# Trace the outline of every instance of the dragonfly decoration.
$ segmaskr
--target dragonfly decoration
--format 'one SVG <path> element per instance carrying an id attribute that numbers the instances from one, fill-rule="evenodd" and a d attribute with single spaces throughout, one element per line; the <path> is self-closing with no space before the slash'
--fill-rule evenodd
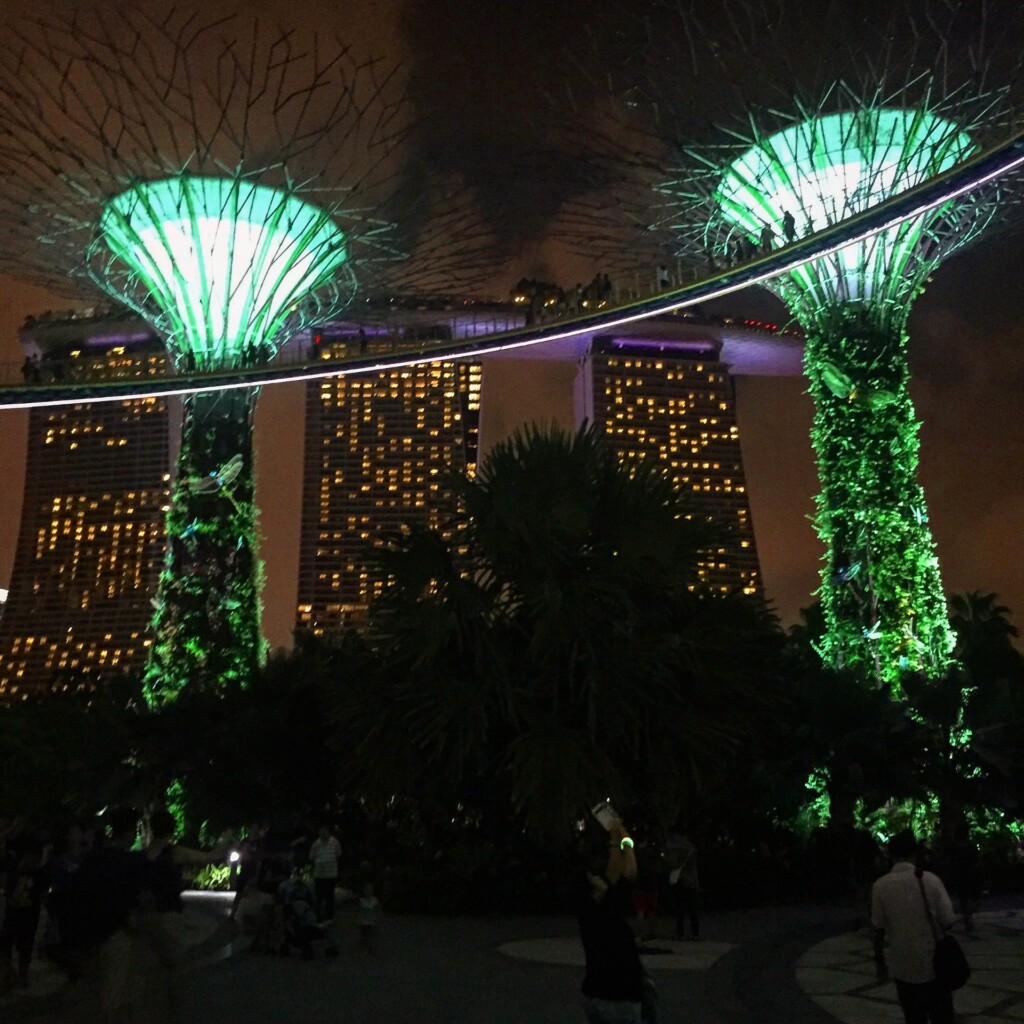
<path id="1" fill-rule="evenodd" d="M 837 397 L 873 411 L 877 411 L 886 407 L 896 401 L 897 395 L 891 391 L 856 385 L 847 374 L 833 364 L 826 362 L 821 365 L 821 378 L 826 387 Z"/>
<path id="2" fill-rule="evenodd" d="M 195 493 L 207 495 L 220 494 L 227 498 L 234 507 L 236 511 L 240 511 L 232 490 L 232 486 L 241 474 L 244 464 L 243 456 L 237 453 L 217 470 L 212 471 L 207 475 L 188 478 L 187 484 Z"/>
<path id="3" fill-rule="evenodd" d="M 198 493 L 213 493 L 227 489 L 237 479 L 243 468 L 243 458 L 242 454 L 236 454 L 216 471 L 212 471 L 206 476 L 191 478 L 189 482 L 191 487 Z"/>
<path id="4" fill-rule="evenodd" d="M 844 585 L 853 581 L 859 573 L 861 566 L 861 562 L 853 562 L 849 566 L 836 568 L 832 575 L 832 582 L 837 585 Z"/>
<path id="5" fill-rule="evenodd" d="M 874 640 L 880 639 L 881 635 L 880 620 L 877 620 L 872 626 L 863 628 L 863 634 L 866 639 Z"/>

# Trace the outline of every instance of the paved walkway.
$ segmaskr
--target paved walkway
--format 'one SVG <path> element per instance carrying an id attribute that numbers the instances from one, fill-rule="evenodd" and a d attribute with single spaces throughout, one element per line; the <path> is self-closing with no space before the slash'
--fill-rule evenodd
<path id="1" fill-rule="evenodd" d="M 820 1008 L 847 1024 L 902 1024 L 903 1017 L 897 1003 L 894 985 L 877 983 L 869 934 L 847 933 L 829 938 L 811 947 L 797 960 L 795 970 L 798 983 Z M 968 984 L 954 996 L 954 1005 L 963 1024 L 992 1024 L 1024 1021 L 1024 913 L 1011 909 L 976 914 L 974 936 L 959 936 L 972 968 L 972 976 Z"/>
<path id="2" fill-rule="evenodd" d="M 403 1024 L 407 1021 L 417 1024 L 580 1024 L 578 994 L 582 957 L 573 922 L 563 919 L 442 919 L 383 915 L 377 952 L 368 955 L 360 946 L 352 908 L 344 909 L 335 928 L 341 956 L 310 961 L 252 954 L 245 939 L 233 941 L 224 903 L 209 899 L 204 905 L 191 904 L 178 925 L 192 953 L 177 977 L 182 1022 L 193 1024 Z M 662 1024 L 898 1024 L 901 1020 L 892 984 L 876 984 L 867 930 L 851 931 L 850 911 L 828 907 L 785 907 L 706 915 L 702 942 L 680 942 L 658 937 L 647 944 L 644 957 L 658 985 Z M 978 914 L 978 936 L 964 942 L 975 973 L 969 986 L 955 996 L 963 1024 L 1022 1024 L 1024 1014 L 1024 912 L 1007 907 Z M 5 1024 L 46 1021 L 59 1024 L 59 977 L 40 961 L 29 995 L 0 996 L 0 1020 Z"/>
<path id="3" fill-rule="evenodd" d="M 867 927 L 854 931 L 845 931 L 814 944 L 795 961 L 794 974 L 798 988 L 829 1016 L 846 1024 L 902 1024 L 903 1018 L 892 982 L 877 982 L 870 931 Z M 960 936 L 972 967 L 972 980 L 955 995 L 955 1007 L 963 1024 L 1020 1024 L 1024 1019 L 1024 912 L 1009 908 L 977 914 L 973 936 Z M 725 955 L 740 947 L 728 942 L 685 942 L 657 940 L 641 945 L 643 963 L 653 977 L 663 970 L 708 971 Z M 517 958 L 581 968 L 584 962 L 582 947 L 575 937 L 552 937 L 504 943 L 499 949 L 500 953 Z"/>

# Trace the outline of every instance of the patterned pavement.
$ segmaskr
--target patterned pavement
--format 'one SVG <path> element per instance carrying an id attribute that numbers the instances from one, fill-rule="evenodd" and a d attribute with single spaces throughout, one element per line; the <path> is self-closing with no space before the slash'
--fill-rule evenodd
<path id="1" fill-rule="evenodd" d="M 360 948 L 354 911 L 346 907 L 337 924 L 340 958 L 307 962 L 252 954 L 227 923 L 223 900 L 193 901 L 177 923 L 181 944 L 191 950 L 177 978 L 183 1023 L 272 1024 L 301 1020 L 306 1024 L 391 1024 L 408 1019 L 427 1024 L 486 1021 L 490 1024 L 574 1024 L 582 1019 L 578 993 L 582 972 L 582 950 L 572 921 L 558 918 L 461 919 L 383 915 L 378 949 L 370 955 Z M 902 1024 L 893 985 L 876 983 L 868 930 L 851 931 L 850 908 L 791 906 L 707 914 L 703 921 L 704 940 L 697 942 L 655 937 L 641 948 L 659 990 L 663 1021 L 719 1024 Z M 977 914 L 976 936 L 962 940 L 974 972 L 970 984 L 954 997 L 961 1024 L 1024 1024 L 1024 910 L 1007 901 L 1002 908 Z M 60 1023 L 60 976 L 42 959 L 34 965 L 31 991 L 0 995 L 0 1021 L 6 1024 Z"/>
<path id="2" fill-rule="evenodd" d="M 902 1024 L 903 1016 L 896 999 L 895 986 L 890 982 L 879 984 L 876 979 L 870 936 L 865 932 L 841 934 L 824 940 L 811 947 L 796 961 L 795 972 L 800 988 L 822 1009 L 845 1024 Z M 975 933 L 971 936 L 958 935 L 972 969 L 972 976 L 966 987 L 954 994 L 954 1007 L 962 1024 L 1005 1024 L 1024 1021 L 1024 913 L 1012 909 L 978 913 L 975 917 Z"/>
<path id="3" fill-rule="evenodd" d="M 893 982 L 877 982 L 869 928 L 834 935 L 811 946 L 797 959 L 793 969 L 799 990 L 830 1017 L 846 1024 L 903 1024 Z M 1020 1024 L 1024 1019 L 1024 913 L 1013 908 L 977 913 L 972 936 L 959 936 L 972 968 L 971 982 L 955 994 L 954 1003 L 961 1024 Z M 649 971 L 670 970 L 707 971 L 738 945 L 730 942 L 681 942 L 658 939 L 641 946 L 643 962 Z M 573 937 L 550 937 L 505 943 L 498 947 L 500 953 L 514 958 L 543 963 L 583 967 L 582 945 Z"/>

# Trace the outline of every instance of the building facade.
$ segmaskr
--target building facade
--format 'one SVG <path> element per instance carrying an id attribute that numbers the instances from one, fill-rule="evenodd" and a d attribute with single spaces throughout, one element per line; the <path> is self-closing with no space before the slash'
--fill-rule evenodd
<path id="1" fill-rule="evenodd" d="M 690 504 L 694 514 L 711 518 L 724 528 L 722 540 L 699 561 L 698 572 L 702 585 L 722 593 L 761 594 L 762 582 L 746 485 L 735 408 L 734 384 L 728 367 L 720 361 L 720 344 L 713 340 L 674 340 L 666 338 L 595 337 L 580 368 L 578 391 L 581 417 L 599 426 L 626 466 L 653 460 L 665 467 Z"/>
<path id="2" fill-rule="evenodd" d="M 24 499 L 9 596 L 0 624 L 0 700 L 17 699 L 48 691 L 89 688 L 99 676 L 142 668 L 148 643 L 146 629 L 152 613 L 151 600 L 164 557 L 163 513 L 169 499 L 169 420 L 167 399 L 141 399 L 30 410 Z M 26 349 L 37 357 L 39 374 L 46 376 L 51 359 L 62 361 L 62 371 L 96 379 L 160 373 L 164 357 L 158 341 L 144 333 L 119 338 L 108 333 L 99 344 L 88 345 L 89 319 L 78 317 L 66 320 L 41 321 L 22 334 Z"/>
<path id="3" fill-rule="evenodd" d="M 712 329 L 695 330 L 680 319 L 672 319 L 637 336 L 585 337 L 566 350 L 531 361 L 537 374 L 501 375 L 502 357 L 488 357 L 482 379 L 479 362 L 444 362 L 324 380 L 307 384 L 303 493 L 296 631 L 320 634 L 360 618 L 384 585 L 371 569 L 373 545 L 413 523 L 445 531 L 445 479 L 452 472 L 474 472 L 480 443 L 481 378 L 485 421 L 511 424 L 528 420 L 529 388 L 554 362 L 576 366 L 571 394 L 565 396 L 577 422 L 599 423 L 625 465 L 651 458 L 663 464 L 691 501 L 694 514 L 711 518 L 723 526 L 722 540 L 702 558 L 697 571 L 702 584 L 720 593 L 762 594 L 762 582 L 745 479 L 730 368 L 722 359 L 724 345 L 764 346 L 773 341 L 768 331 L 730 328 L 729 341 Z M 360 355 L 374 355 L 374 339 L 354 333 L 323 335 L 320 345 L 325 360 L 358 344 Z M 465 318 L 439 319 L 419 326 L 434 336 L 466 330 Z M 772 364 L 778 356 L 760 354 L 758 358 Z M 484 449 L 497 438 L 485 437 Z"/>
<path id="4" fill-rule="evenodd" d="M 450 473 L 474 473 L 477 460 L 481 379 L 479 362 L 439 362 L 391 370 L 326 379 L 307 384 L 304 474 L 296 631 L 319 634 L 361 617 L 383 586 L 367 564 L 374 545 L 411 523 L 445 532 L 445 501 Z M 337 335 L 322 341 L 322 356 L 329 359 L 336 348 L 359 343 L 364 353 L 374 354 L 374 341 Z"/>
<path id="5" fill-rule="evenodd" d="M 625 464 L 656 458 L 692 499 L 695 514 L 711 516 L 728 527 L 723 541 L 701 561 L 701 582 L 720 592 L 761 593 L 761 579 L 742 463 L 731 373 L 799 373 L 799 343 L 730 321 L 717 323 L 679 318 L 529 351 L 529 356 L 493 354 L 480 361 L 441 362 L 328 378 L 306 384 L 303 433 L 274 430 L 274 444 L 297 446 L 302 435 L 302 494 L 287 497 L 300 519 L 298 561 L 290 551 L 277 572 L 297 572 L 297 594 L 288 617 L 297 631 L 319 634 L 360 618 L 383 586 L 370 567 L 374 545 L 412 523 L 445 532 L 449 474 L 475 473 L 479 453 L 524 422 L 555 417 L 565 425 L 598 422 Z M 47 690 L 88 687 L 101 675 L 141 669 L 147 656 L 149 622 L 165 551 L 164 518 L 181 410 L 176 399 L 153 398 L 37 409 L 30 412 L 26 488 L 9 598 L 0 620 L 0 701 Z M 21 333 L 26 351 L 35 356 L 42 379 L 154 375 L 163 372 L 163 348 L 142 323 L 106 317 L 44 317 Z M 400 310 L 383 326 L 336 324 L 294 344 L 313 348 L 300 358 L 334 359 L 341 352 L 372 356 L 406 344 L 413 351 L 426 339 L 474 337 L 516 326 L 516 311 L 420 310 Z"/>

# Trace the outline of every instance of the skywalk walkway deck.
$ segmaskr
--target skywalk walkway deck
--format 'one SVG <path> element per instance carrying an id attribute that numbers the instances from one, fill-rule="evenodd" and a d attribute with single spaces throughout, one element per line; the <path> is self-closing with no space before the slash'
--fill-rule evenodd
<path id="1" fill-rule="evenodd" d="M 533 325 L 479 337 L 425 343 L 417 353 L 397 349 L 382 356 L 357 354 L 344 360 L 279 366 L 276 362 L 225 371 L 107 381 L 57 381 L 0 385 L 0 407 L 19 408 L 178 394 L 267 385 L 385 369 L 405 364 L 481 356 L 494 351 L 534 345 L 609 329 L 724 296 L 775 277 L 814 259 L 919 215 L 957 197 L 1019 173 L 1024 165 L 1024 132 L 1007 141 L 857 215 L 772 252 L 677 289 L 623 306 L 608 308 L 588 316 Z"/>

